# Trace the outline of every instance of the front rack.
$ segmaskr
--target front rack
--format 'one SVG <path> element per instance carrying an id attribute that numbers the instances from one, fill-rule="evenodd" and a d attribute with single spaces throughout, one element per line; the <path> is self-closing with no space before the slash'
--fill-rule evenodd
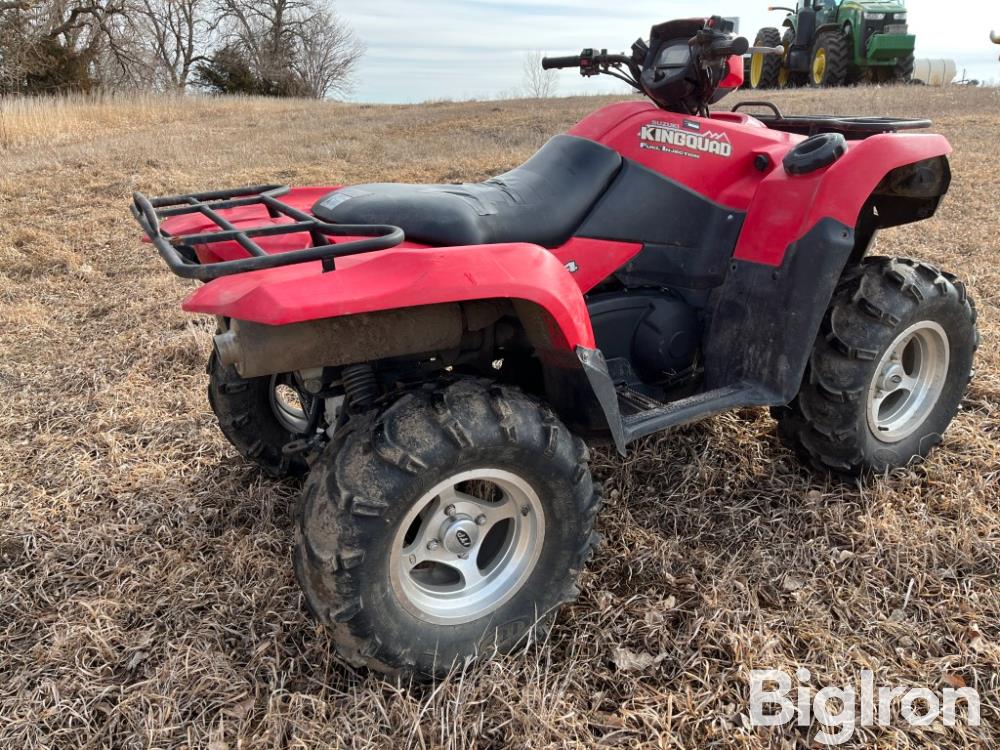
<path id="1" fill-rule="evenodd" d="M 223 276 L 320 260 L 324 271 L 334 270 L 335 258 L 396 247 L 404 240 L 403 229 L 389 225 L 327 224 L 277 198 L 289 192 L 288 186 L 264 185 L 227 190 L 161 197 L 150 199 L 139 192 L 134 192 L 131 212 L 172 272 L 181 277 L 209 281 Z M 270 218 L 287 217 L 293 222 L 238 228 L 218 211 L 257 204 L 264 205 Z M 220 231 L 183 235 L 172 235 L 160 227 L 160 219 L 198 212 L 216 225 Z M 250 254 L 248 258 L 205 264 L 199 262 L 193 247 L 207 244 L 234 241 Z M 299 250 L 269 254 L 252 239 L 258 237 L 268 237 L 305 232 L 311 236 L 311 246 Z M 368 238 L 337 244 L 330 244 L 330 236 L 350 236 Z"/>

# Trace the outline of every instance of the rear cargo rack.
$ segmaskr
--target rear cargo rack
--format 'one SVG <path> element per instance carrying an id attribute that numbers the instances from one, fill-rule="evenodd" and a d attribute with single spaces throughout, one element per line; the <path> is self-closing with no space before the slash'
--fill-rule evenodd
<path id="1" fill-rule="evenodd" d="M 224 276 L 321 260 L 324 272 L 334 270 L 335 258 L 396 247 L 404 240 L 403 229 L 389 225 L 358 225 L 326 223 L 278 199 L 290 189 L 281 185 L 263 185 L 242 188 L 162 197 L 150 199 L 139 192 L 133 193 L 132 213 L 172 272 L 181 277 L 207 281 Z M 223 210 L 256 204 L 264 205 L 270 218 L 289 217 L 290 223 L 237 227 L 218 212 Z M 161 219 L 198 212 L 216 225 L 219 231 L 184 235 L 172 235 L 160 227 Z M 199 262 L 193 247 L 231 241 L 238 243 L 251 257 L 205 264 Z M 311 239 L 311 246 L 298 250 L 269 254 L 253 240 L 257 237 L 269 237 L 307 232 Z M 349 236 L 367 238 L 331 245 L 330 236 Z"/>
<path id="2" fill-rule="evenodd" d="M 932 127 L 932 121 L 925 119 L 910 119 L 889 117 L 818 115 L 786 116 L 773 103 L 765 101 L 745 101 L 736 104 L 731 111 L 736 112 L 749 107 L 760 107 L 770 110 L 770 115 L 753 114 L 753 117 L 772 129 L 807 136 L 830 132 L 841 133 L 847 140 L 860 140 L 873 135 Z"/>

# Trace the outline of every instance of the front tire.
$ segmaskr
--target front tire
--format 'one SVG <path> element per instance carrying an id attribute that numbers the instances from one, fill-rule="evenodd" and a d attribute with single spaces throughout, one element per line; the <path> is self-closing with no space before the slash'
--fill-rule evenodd
<path id="1" fill-rule="evenodd" d="M 818 469 L 856 476 L 870 471 L 880 473 L 926 456 L 935 447 L 957 412 L 971 379 L 974 354 L 979 342 L 974 304 L 961 282 L 927 264 L 907 259 L 871 258 L 846 272 L 832 301 L 810 359 L 800 392 L 789 406 L 774 410 L 782 441 Z"/>
<path id="2" fill-rule="evenodd" d="M 754 89 L 773 89 L 778 87 L 783 59 L 775 55 L 753 54 L 750 60 L 750 87 Z M 770 27 L 761 29 L 757 35 L 754 43 L 754 47 L 777 47 L 782 45 L 782 36 L 777 28 Z"/>
<path id="3" fill-rule="evenodd" d="M 383 410 L 354 419 L 339 431 L 314 466 L 303 490 L 295 570 L 311 612 L 330 629 L 340 657 L 353 666 L 423 678 L 447 672 L 452 666 L 493 651 L 509 652 L 550 622 L 559 606 L 577 598 L 580 573 L 598 539 L 592 529 L 599 505 L 583 442 L 571 435 L 550 410 L 513 389 L 464 380 L 408 393 Z"/>
<path id="4" fill-rule="evenodd" d="M 781 43 L 785 50 L 785 53 L 779 73 L 778 84 L 779 88 L 796 88 L 804 86 L 807 82 L 807 74 L 799 72 L 792 72 L 787 67 L 791 47 L 794 43 L 796 35 L 794 29 L 788 28 L 782 37 Z"/>
<path id="5" fill-rule="evenodd" d="M 898 59 L 893 69 L 893 82 L 903 84 L 909 83 L 912 79 L 915 65 L 915 58 L 913 54 L 908 55 Z"/>
<path id="6" fill-rule="evenodd" d="M 838 31 L 827 31 L 818 36 L 813 46 L 809 79 L 810 84 L 815 87 L 837 87 L 845 84 L 848 76 L 849 55 L 848 40 L 846 36 Z"/>

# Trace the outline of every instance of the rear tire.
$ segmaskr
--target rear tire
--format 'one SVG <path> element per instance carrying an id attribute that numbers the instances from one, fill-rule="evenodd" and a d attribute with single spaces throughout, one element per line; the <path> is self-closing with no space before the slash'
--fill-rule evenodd
<path id="1" fill-rule="evenodd" d="M 871 258 L 845 272 L 832 301 L 810 359 L 800 391 L 789 406 L 773 410 L 782 441 L 808 463 L 822 470 L 855 476 L 869 472 L 883 472 L 926 456 L 938 443 L 957 412 L 971 380 L 974 354 L 979 342 L 974 304 L 961 282 L 927 264 L 908 259 Z"/>
<path id="2" fill-rule="evenodd" d="M 750 88 L 755 89 L 773 89 L 778 87 L 780 73 L 782 66 L 782 58 L 774 55 L 753 54 L 751 58 L 750 69 Z M 768 27 L 760 30 L 754 42 L 754 46 L 775 47 L 782 46 L 782 36 L 777 28 Z"/>
<path id="3" fill-rule="evenodd" d="M 799 72 L 792 72 L 787 69 L 788 56 L 791 47 L 795 40 L 795 31 L 788 27 L 783 35 L 781 44 L 785 49 L 785 55 L 779 73 L 779 77 L 778 84 L 780 88 L 797 88 L 806 85 L 807 81 L 807 74 Z"/>
<path id="4" fill-rule="evenodd" d="M 290 423 L 294 416 L 289 414 L 282 420 L 276 415 L 274 392 L 279 383 L 271 377 L 242 378 L 232 366 L 223 366 L 214 351 L 208 363 L 209 382 L 208 396 L 211 407 L 218 418 L 221 431 L 242 457 L 254 462 L 268 475 L 275 478 L 301 476 L 308 472 L 309 467 L 302 455 L 288 456 L 283 453 L 284 446 L 293 441 L 307 437 L 306 433 L 296 431 Z"/>
<path id="5" fill-rule="evenodd" d="M 588 468 L 586 446 L 558 421 L 551 411 L 516 390 L 468 379 L 408 393 L 382 410 L 354 419 L 339 431 L 314 466 L 303 491 L 295 560 L 296 573 L 312 615 L 330 628 L 339 655 L 352 666 L 421 678 L 439 675 L 485 653 L 510 651 L 549 624 L 560 605 L 576 599 L 580 574 L 598 539 L 592 530 L 600 502 Z"/>
<path id="6" fill-rule="evenodd" d="M 915 63 L 914 54 L 898 59 L 896 64 L 893 69 L 893 82 L 905 84 L 910 82 L 913 75 Z"/>
<path id="7" fill-rule="evenodd" d="M 808 78 L 811 85 L 815 87 L 836 87 L 844 85 L 847 81 L 849 60 L 848 39 L 840 31 L 827 31 L 818 36 L 813 46 L 810 70 Z"/>

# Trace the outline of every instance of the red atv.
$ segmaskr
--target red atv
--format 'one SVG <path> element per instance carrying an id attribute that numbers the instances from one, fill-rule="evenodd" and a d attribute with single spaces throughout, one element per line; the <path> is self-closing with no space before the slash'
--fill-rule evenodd
<path id="1" fill-rule="evenodd" d="M 294 566 L 312 613 L 330 628 L 344 660 L 379 670 L 429 676 L 478 653 L 511 650 L 578 593 L 578 577 L 598 538 L 592 530 L 600 502 L 583 438 L 608 436 L 621 453 L 637 438 L 733 408 L 771 406 L 783 440 L 814 467 L 849 474 L 886 471 L 923 456 L 940 441 L 967 389 L 978 339 L 974 306 L 961 282 L 924 261 L 867 256 L 877 230 L 930 218 L 950 185 L 949 144 L 941 135 L 898 133 L 930 123 L 882 118 L 786 117 L 770 104 L 766 116 L 707 109 L 740 84 L 747 43 L 720 17 L 659 24 L 625 56 L 590 50 L 543 65 L 623 78 L 649 99 L 607 106 L 550 141 L 521 167 L 477 185 L 368 184 L 350 187 L 258 187 L 152 199 L 135 194 L 133 214 L 173 272 L 207 282 L 184 302 L 184 310 L 217 316 L 219 329 L 210 366 L 209 398 L 224 433 L 239 451 L 274 476 L 306 473 Z"/>

